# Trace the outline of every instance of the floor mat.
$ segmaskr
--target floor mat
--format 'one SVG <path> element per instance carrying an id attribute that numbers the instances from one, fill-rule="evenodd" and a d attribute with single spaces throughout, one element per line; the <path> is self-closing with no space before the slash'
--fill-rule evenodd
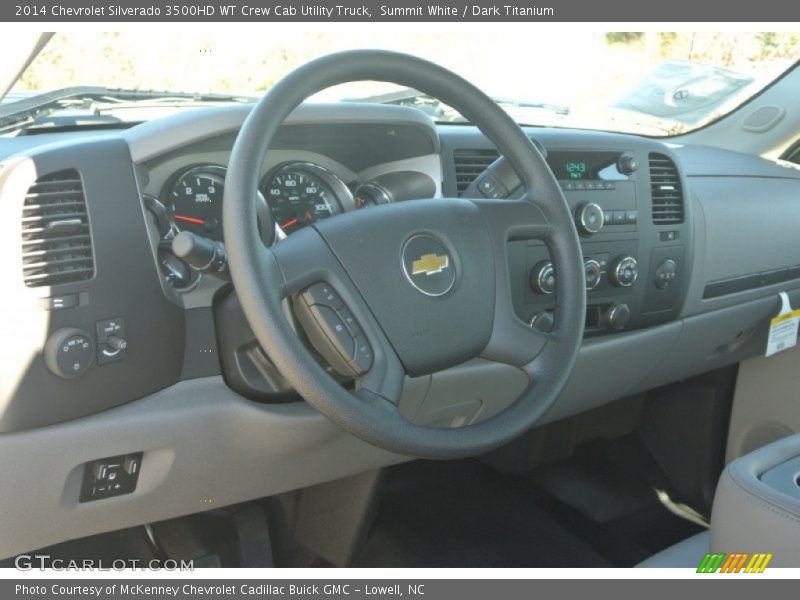
<path id="1" fill-rule="evenodd" d="M 523 476 L 505 475 L 478 461 L 439 462 L 419 461 L 391 468 L 376 519 L 365 546 L 352 566 L 379 567 L 631 567 L 658 551 L 703 529 L 672 514 L 659 502 L 654 487 L 671 492 L 671 487 L 638 440 L 632 436 L 586 444 L 573 457 L 535 470 Z"/>
<path id="2" fill-rule="evenodd" d="M 524 481 L 498 473 L 489 467 L 475 461 L 443 462 L 418 462 L 394 467 L 390 472 L 378 516 L 365 547 L 352 566 L 370 567 L 608 567 L 611 563 L 554 520 L 540 505 L 546 499 Z"/>

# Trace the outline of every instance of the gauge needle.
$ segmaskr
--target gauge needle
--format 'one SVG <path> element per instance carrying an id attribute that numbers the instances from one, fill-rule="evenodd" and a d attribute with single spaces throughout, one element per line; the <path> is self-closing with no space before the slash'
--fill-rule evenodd
<path id="1" fill-rule="evenodd" d="M 297 224 L 298 222 L 298 218 L 294 218 L 279 225 L 283 229 L 285 229 L 291 227 Z"/>
<path id="2" fill-rule="evenodd" d="M 181 221 L 194 224 L 203 225 L 205 224 L 205 220 L 200 218 L 192 217 L 180 214 L 174 214 L 173 216 L 175 220 Z"/>

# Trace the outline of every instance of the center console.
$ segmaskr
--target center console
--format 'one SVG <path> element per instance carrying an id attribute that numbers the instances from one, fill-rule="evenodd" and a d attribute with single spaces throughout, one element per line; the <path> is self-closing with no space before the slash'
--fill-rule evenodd
<path id="1" fill-rule="evenodd" d="M 770 555 L 769 564 L 774 567 L 799 567 L 800 561 L 800 433 L 779 440 L 737 459 L 728 465 L 721 478 L 715 496 L 711 525 L 710 548 L 713 552 L 761 554 Z"/>
<path id="2" fill-rule="evenodd" d="M 662 323 L 677 318 L 688 281 L 688 254 L 690 250 L 689 213 L 685 208 L 684 181 L 674 160 L 662 151 L 633 146 L 626 149 L 548 149 L 547 160 L 573 213 L 583 250 L 587 294 L 586 335 L 603 335 Z M 550 259 L 548 248 L 542 242 L 515 242 L 511 250 L 511 259 L 520 275 L 516 279 L 516 308 L 520 317 L 539 329 L 547 331 L 552 327 L 555 285 L 558 274 Z"/>

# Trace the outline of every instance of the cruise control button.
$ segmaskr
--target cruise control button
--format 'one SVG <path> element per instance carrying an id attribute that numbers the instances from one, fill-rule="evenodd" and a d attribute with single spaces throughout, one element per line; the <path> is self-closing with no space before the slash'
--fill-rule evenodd
<path id="1" fill-rule="evenodd" d="M 337 352 L 348 361 L 352 360 L 355 354 L 355 341 L 353 337 L 338 314 L 330 307 L 322 305 L 316 305 L 311 308 L 312 313 L 330 341 L 336 348 Z"/>
<path id="2" fill-rule="evenodd" d="M 357 374 L 361 374 L 369 370 L 372 364 L 373 358 L 373 354 L 372 349 L 367 340 L 362 336 L 355 337 L 356 347 L 356 352 L 355 357 L 351 363 Z"/>
<path id="3" fill-rule="evenodd" d="M 361 329 L 357 321 L 351 312 L 347 307 L 342 307 L 336 311 L 344 323 L 351 335 L 355 337 L 361 334 Z"/>
<path id="4" fill-rule="evenodd" d="M 343 306 L 343 302 L 339 296 L 332 287 L 325 283 L 320 282 L 312 285 L 302 293 L 303 298 L 308 305 L 317 305 L 328 306 L 334 309 L 338 309 Z"/>

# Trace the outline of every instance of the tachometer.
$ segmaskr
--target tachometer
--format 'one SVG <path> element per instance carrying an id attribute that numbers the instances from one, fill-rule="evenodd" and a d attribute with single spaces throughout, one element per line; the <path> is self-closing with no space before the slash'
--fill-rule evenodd
<path id="1" fill-rule="evenodd" d="M 180 175 L 170 189 L 167 199 L 172 218 L 179 229 L 189 231 L 216 240 L 222 240 L 222 207 L 225 171 L 224 167 L 210 165 L 191 168 Z"/>
<path id="2" fill-rule="evenodd" d="M 318 220 L 327 218 L 352 208 L 353 202 L 352 195 L 346 185 L 336 175 L 324 168 L 311 163 L 290 163 L 280 167 L 267 176 L 262 184 L 262 190 L 276 223 L 288 234 L 298 230 Z"/>

